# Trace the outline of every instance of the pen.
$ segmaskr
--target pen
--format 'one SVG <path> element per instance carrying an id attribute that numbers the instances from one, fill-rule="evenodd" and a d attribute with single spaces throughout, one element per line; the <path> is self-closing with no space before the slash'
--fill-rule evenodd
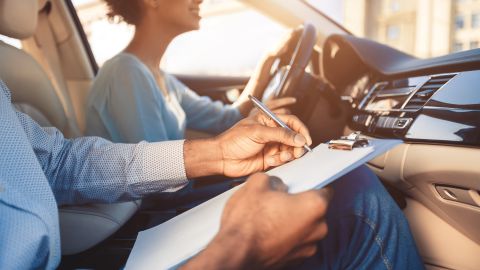
<path id="1" fill-rule="evenodd" d="M 252 101 L 256 108 L 257 108 L 267 116 L 270 118 L 280 126 L 291 131 L 294 131 L 289 127 L 279 118 L 271 111 L 268 109 L 269 108 L 256 98 L 251 95 L 248 96 L 251 101 Z M 306 144 L 302 147 L 309 152 L 312 152 L 312 149 Z"/>

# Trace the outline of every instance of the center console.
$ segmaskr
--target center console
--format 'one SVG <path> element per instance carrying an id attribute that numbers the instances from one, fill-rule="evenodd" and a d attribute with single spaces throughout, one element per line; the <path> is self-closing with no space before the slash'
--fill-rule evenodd
<path id="1" fill-rule="evenodd" d="M 463 72 L 412 77 L 388 80 L 375 81 L 365 85 L 364 90 L 356 89 L 359 95 L 358 104 L 354 104 L 354 111 L 350 124 L 352 129 L 362 131 L 362 133 L 382 137 L 391 137 L 400 138 L 406 141 L 424 141 L 446 143 L 474 145 L 480 145 L 480 80 L 480 70 Z M 356 82 L 357 86 L 362 83 Z M 367 80 L 363 78 L 359 80 Z"/>

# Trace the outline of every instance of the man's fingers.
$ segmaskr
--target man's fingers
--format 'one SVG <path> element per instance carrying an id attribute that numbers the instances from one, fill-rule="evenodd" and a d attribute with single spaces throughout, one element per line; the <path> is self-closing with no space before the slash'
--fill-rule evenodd
<path id="1" fill-rule="evenodd" d="M 277 114 L 278 117 L 288 126 L 294 131 L 303 135 L 306 139 L 308 145 L 312 144 L 312 140 L 307 127 L 305 125 L 299 118 L 293 115 Z M 273 127 L 277 127 L 279 125 L 274 122 L 275 121 L 270 120 L 267 116 L 262 115 L 259 117 L 264 117 L 263 121 L 259 120 L 269 126 Z"/>
<path id="2" fill-rule="evenodd" d="M 291 261 L 296 261 L 299 259 L 303 259 L 308 258 L 316 254 L 318 248 L 316 244 L 307 244 L 309 245 L 304 245 L 300 247 L 297 248 L 288 255 L 288 260 Z"/>
<path id="3" fill-rule="evenodd" d="M 292 153 L 293 157 L 296 159 L 301 157 L 305 154 L 306 150 L 304 148 L 302 144 L 302 147 L 292 147 L 287 145 L 281 144 L 279 148 L 279 151 L 284 152 L 288 152 Z"/>
<path id="4" fill-rule="evenodd" d="M 282 144 L 280 145 L 279 146 L 279 150 L 282 151 L 288 151 L 293 152 L 293 148 L 292 147 L 287 145 Z"/>
<path id="5" fill-rule="evenodd" d="M 329 201 L 331 200 L 332 195 L 332 190 L 328 188 L 317 190 L 312 190 L 304 192 L 294 195 L 297 199 L 296 201 L 299 205 L 299 207 L 309 211 L 312 219 L 320 221 L 323 220 L 328 208 Z"/>
<path id="6" fill-rule="evenodd" d="M 263 126 L 259 125 L 254 131 L 253 138 L 256 141 L 263 144 L 275 142 L 295 147 L 302 147 L 307 141 L 303 134 L 298 133 L 279 127 L 271 127 Z"/>
<path id="7" fill-rule="evenodd" d="M 293 154 L 287 151 L 282 151 L 284 152 L 280 152 L 273 155 L 267 156 L 264 158 L 266 159 L 265 162 L 268 167 L 273 167 L 281 165 L 287 162 L 292 160 L 294 158 Z"/>
<path id="8" fill-rule="evenodd" d="M 293 149 L 293 154 L 295 158 L 299 158 L 303 156 L 305 154 L 306 150 L 302 147 L 297 147 Z"/>
<path id="9" fill-rule="evenodd" d="M 276 177 L 270 177 L 269 179 L 272 190 L 284 192 L 286 192 L 288 191 L 288 187 L 280 178 Z"/>
<path id="10" fill-rule="evenodd" d="M 305 239 L 304 242 L 310 244 L 314 244 L 326 237 L 326 236 L 328 232 L 328 227 L 326 222 L 324 221 L 326 220 L 322 220 L 318 225 L 314 227 L 314 228 L 310 233 Z"/>
<path id="11" fill-rule="evenodd" d="M 288 191 L 288 187 L 280 178 L 276 177 L 268 176 L 267 174 L 263 173 L 255 173 L 247 179 L 246 184 L 247 187 L 258 189 L 265 189 L 277 191 L 286 192 Z"/>
<path id="12" fill-rule="evenodd" d="M 309 132 L 308 129 L 304 123 L 297 117 L 293 115 L 278 115 L 280 119 L 286 123 L 291 129 L 303 135 L 307 140 L 307 144 L 310 145 L 312 144 L 312 140 Z"/>
<path id="13" fill-rule="evenodd" d="M 270 187 L 270 183 L 269 176 L 263 173 L 256 173 L 248 177 L 245 185 L 247 188 L 260 189 L 267 189 Z"/>
<path id="14" fill-rule="evenodd" d="M 319 192 L 321 196 L 325 198 L 329 201 L 333 198 L 334 193 L 334 189 L 332 187 L 328 186 L 328 187 L 323 188 L 319 190 L 318 189 L 318 194 Z"/>

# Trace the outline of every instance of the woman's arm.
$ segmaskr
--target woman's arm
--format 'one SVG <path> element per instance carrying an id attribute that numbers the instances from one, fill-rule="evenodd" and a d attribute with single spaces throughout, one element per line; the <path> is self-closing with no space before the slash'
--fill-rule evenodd
<path id="1" fill-rule="evenodd" d="M 173 76 L 171 75 L 166 75 L 167 85 L 172 88 L 171 90 L 175 91 L 180 103 L 186 114 L 187 123 L 187 127 L 196 130 L 202 131 L 213 134 L 217 134 L 222 132 L 229 128 L 239 121 L 243 116 L 237 108 L 231 105 L 226 105 L 219 101 L 214 101 L 208 97 L 204 96 L 200 96 L 186 86 Z"/>

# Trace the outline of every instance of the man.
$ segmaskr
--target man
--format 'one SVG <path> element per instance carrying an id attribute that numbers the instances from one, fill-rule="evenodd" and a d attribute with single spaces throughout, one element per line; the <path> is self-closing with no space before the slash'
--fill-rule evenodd
<path id="1" fill-rule="evenodd" d="M 67 140 L 55 128 L 42 128 L 27 116 L 13 110 L 8 88 L 0 80 L 0 237 L 0 269 L 55 269 L 61 259 L 57 205 L 96 202 L 112 202 L 137 199 L 148 194 L 179 189 L 191 178 L 215 174 L 224 174 L 228 176 L 242 176 L 282 164 L 303 154 L 303 144 L 311 142 L 307 128 L 294 116 L 281 116 L 296 133 L 278 127 L 262 116 L 246 119 L 221 135 L 208 140 L 141 143 L 136 145 L 116 144 L 95 137 Z M 245 186 L 233 195 L 225 208 L 220 231 L 207 248 L 183 267 L 187 269 L 247 269 L 279 267 L 314 254 L 318 250 L 318 256 L 304 262 L 330 268 L 335 267 L 420 268 L 421 264 L 404 218 L 380 185 L 364 169 L 356 173 L 359 178 L 358 184 L 340 180 L 337 190 L 337 201 L 333 200 L 336 217 L 332 218 L 335 233 L 329 233 L 323 242 L 317 244 L 327 233 L 326 213 L 330 194 L 328 190 L 312 191 L 290 196 L 286 187 L 279 179 L 270 179 L 262 174 L 253 175 Z"/>

